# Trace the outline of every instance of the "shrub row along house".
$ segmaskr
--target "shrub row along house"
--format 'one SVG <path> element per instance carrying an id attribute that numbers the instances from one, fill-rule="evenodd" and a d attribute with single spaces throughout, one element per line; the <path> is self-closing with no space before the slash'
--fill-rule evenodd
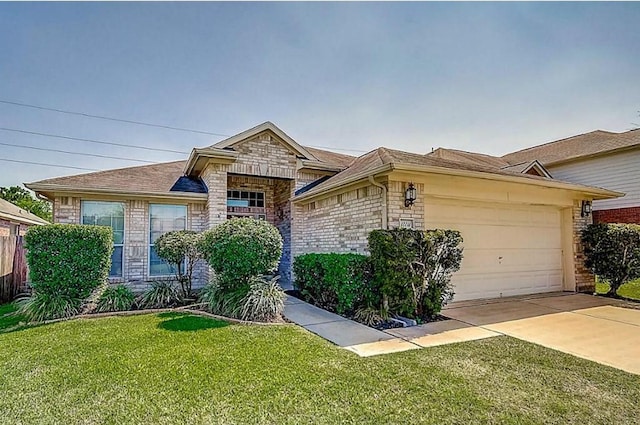
<path id="1" fill-rule="evenodd" d="M 113 228 L 115 245 L 111 271 L 113 280 L 144 282 L 171 275 L 170 271 L 153 250 L 153 242 L 166 231 L 187 229 L 202 231 L 233 217 L 246 216 L 267 220 L 278 228 L 285 242 L 279 270 L 284 288 L 291 285 L 291 264 L 296 255 L 313 252 L 365 252 L 368 235 L 374 229 L 400 227 L 420 229 L 441 228 L 459 230 L 464 238 L 464 258 L 461 269 L 454 277 L 456 300 L 472 299 L 564 290 L 573 291 L 594 290 L 593 276 L 584 268 L 578 233 L 591 221 L 590 208 L 592 200 L 613 199 L 622 193 L 552 179 L 542 164 L 534 159 L 510 163 L 508 159 L 441 149 L 426 155 L 379 148 L 356 158 L 300 145 L 272 123 L 267 122 L 208 147 L 194 149 L 187 160 L 50 179 L 27 184 L 29 188 L 53 201 L 54 223 L 105 224 Z M 203 285 L 207 271 L 203 266 L 196 274 L 196 284 Z"/>

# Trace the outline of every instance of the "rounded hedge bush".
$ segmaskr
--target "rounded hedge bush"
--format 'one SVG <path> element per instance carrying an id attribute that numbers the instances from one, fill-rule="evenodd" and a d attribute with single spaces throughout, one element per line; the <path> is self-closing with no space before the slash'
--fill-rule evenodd
<path id="1" fill-rule="evenodd" d="M 217 275 L 220 286 L 249 285 L 251 279 L 262 274 L 267 274 L 276 270 L 282 254 L 282 238 L 276 227 L 263 220 L 257 220 L 250 218 L 233 218 L 214 228 L 203 233 L 199 246 L 200 252 Z"/>

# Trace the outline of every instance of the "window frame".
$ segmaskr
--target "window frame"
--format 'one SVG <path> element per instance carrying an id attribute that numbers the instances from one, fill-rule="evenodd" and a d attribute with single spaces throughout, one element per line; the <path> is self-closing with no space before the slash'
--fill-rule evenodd
<path id="1" fill-rule="evenodd" d="M 266 208 L 266 195 L 264 191 L 258 190 L 227 189 L 227 195 L 226 204 L 227 208 Z M 230 205 L 228 201 L 239 201 L 241 202 L 247 200 L 247 205 Z M 255 201 L 255 205 L 250 205 L 251 201 Z M 234 192 L 238 192 L 238 196 L 234 196 Z M 261 202 L 262 204 L 260 207 L 257 202 Z M 246 196 L 242 197 L 244 193 Z"/>
<path id="2" fill-rule="evenodd" d="M 123 215 L 122 243 L 113 243 L 114 251 L 116 246 L 121 248 L 121 275 L 111 275 L 111 271 L 110 269 L 108 279 L 113 280 L 124 279 L 126 266 L 125 261 L 125 250 L 127 221 L 126 218 L 126 203 L 123 201 L 119 201 L 88 199 L 81 199 L 80 204 L 80 224 L 85 225 L 93 225 L 84 223 L 85 203 L 104 204 L 118 204 L 122 205 Z"/>
<path id="3" fill-rule="evenodd" d="M 163 234 L 170 231 L 181 230 L 188 230 L 188 224 L 189 210 L 188 205 L 184 204 L 153 203 L 149 203 L 147 215 L 148 219 L 147 224 L 147 278 L 160 279 L 174 277 L 174 275 L 171 271 L 169 274 L 152 274 L 151 265 L 151 259 L 154 246 L 154 242 L 151 241 L 152 225 L 151 214 L 152 206 L 159 206 L 180 207 L 184 208 L 184 229 L 176 229 L 165 232 Z"/>

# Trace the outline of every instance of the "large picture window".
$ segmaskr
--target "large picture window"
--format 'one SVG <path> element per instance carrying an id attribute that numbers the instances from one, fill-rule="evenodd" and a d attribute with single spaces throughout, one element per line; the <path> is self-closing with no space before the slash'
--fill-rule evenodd
<path id="1" fill-rule="evenodd" d="M 82 224 L 90 225 L 110 226 L 113 232 L 114 248 L 109 276 L 112 277 L 123 277 L 124 231 L 124 204 L 119 202 L 82 201 L 81 205 L 82 215 Z"/>
<path id="2" fill-rule="evenodd" d="M 154 244 L 158 237 L 170 231 L 186 230 L 187 209 L 186 206 L 180 205 L 150 204 L 149 208 L 150 220 L 150 238 L 149 261 L 149 276 L 168 276 L 174 274 L 174 268 L 159 257 L 155 251 Z"/>

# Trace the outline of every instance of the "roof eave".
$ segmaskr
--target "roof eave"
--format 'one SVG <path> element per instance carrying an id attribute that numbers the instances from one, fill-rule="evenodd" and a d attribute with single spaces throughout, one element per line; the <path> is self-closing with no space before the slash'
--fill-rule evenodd
<path id="1" fill-rule="evenodd" d="M 135 198 L 170 199 L 192 200 L 201 201 L 208 199 L 208 194 L 204 193 L 180 192 L 156 192 L 134 191 L 127 191 L 104 188 L 92 188 L 68 186 L 63 185 L 43 184 L 29 183 L 24 185 L 35 192 L 45 193 L 65 193 L 85 195 L 106 195 L 118 197 Z"/>
<path id="2" fill-rule="evenodd" d="M 305 201 L 309 201 L 309 200 L 333 191 L 341 187 L 347 186 L 368 178 L 370 176 L 375 176 L 383 173 L 392 171 L 394 168 L 393 164 L 388 163 L 356 174 L 345 180 L 317 189 L 313 189 L 293 198 L 293 202 Z"/>
<path id="3" fill-rule="evenodd" d="M 194 148 L 191 153 L 184 168 L 184 174 L 188 176 L 197 175 L 203 170 L 207 163 L 211 160 L 218 163 L 232 163 L 236 161 L 239 153 L 234 151 L 213 150 L 209 148 Z"/>
<path id="4" fill-rule="evenodd" d="M 337 173 L 349 167 L 346 166 L 342 166 L 314 161 L 313 160 L 299 159 L 298 162 L 298 171 L 307 171 L 305 170 L 314 171 L 326 171 L 333 172 Z"/>
<path id="5" fill-rule="evenodd" d="M 14 221 L 14 222 L 30 224 L 35 225 L 41 225 L 52 224 L 45 220 L 38 217 L 38 220 L 26 217 L 21 216 L 17 216 L 13 214 L 7 213 L 0 211 L 0 217 L 9 221 Z"/>
<path id="6" fill-rule="evenodd" d="M 517 175 L 510 176 L 508 175 L 466 170 L 452 169 L 444 167 L 414 165 L 410 164 L 396 164 L 395 169 L 399 171 L 426 172 L 437 174 L 453 175 L 455 176 L 479 178 L 489 180 L 511 182 L 529 184 L 537 186 L 548 187 L 573 191 L 582 193 L 595 199 L 609 199 L 624 196 L 624 193 L 609 190 L 596 187 L 580 185 L 556 180 L 539 180 Z"/>

